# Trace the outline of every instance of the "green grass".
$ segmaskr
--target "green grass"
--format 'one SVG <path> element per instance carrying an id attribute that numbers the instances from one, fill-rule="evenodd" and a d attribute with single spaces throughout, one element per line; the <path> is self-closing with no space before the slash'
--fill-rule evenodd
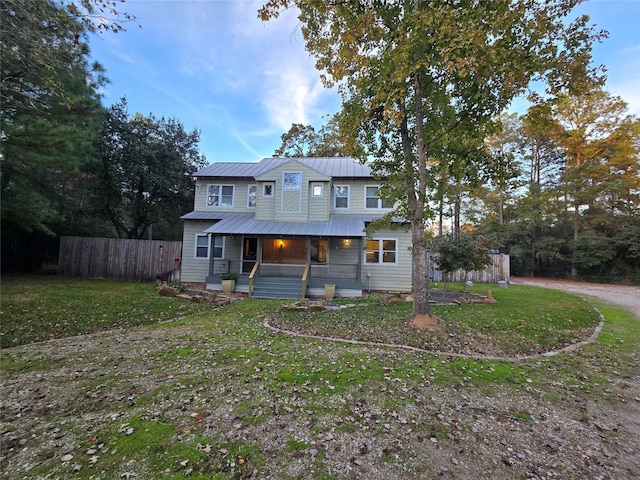
<path id="1" fill-rule="evenodd" d="M 155 291 L 155 284 L 114 281 L 109 280 L 45 277 L 4 276 L 2 279 L 0 321 L 0 347 L 7 347 L 111 329 L 153 324 L 205 312 L 212 307 L 197 304 L 180 299 L 158 296 Z"/>
<path id="2" fill-rule="evenodd" d="M 26 444 L 3 452 L 6 463 L 25 455 L 34 466 L 7 478 L 60 478 L 95 479 L 144 478 L 193 479 L 277 478 L 350 479 L 347 471 L 337 472 L 335 462 L 364 458 L 382 477 L 406 470 L 432 479 L 442 475 L 430 438 L 437 439 L 437 451 L 448 452 L 445 463 L 451 470 L 451 455 L 469 465 L 478 440 L 496 444 L 514 432 L 540 430 L 546 443 L 546 423 L 557 418 L 591 422 L 595 411 L 613 409 L 623 401 L 625 380 L 636 374 L 640 323 L 625 311 L 597 304 L 607 321 L 597 342 L 555 357 L 516 362 L 461 358 L 292 337 L 263 328 L 262 318 L 285 323 L 288 328 L 369 340 L 454 348 L 463 351 L 488 345 L 506 354 L 542 351 L 586 336 L 599 319 L 591 307 L 577 297 L 555 291 L 513 286 L 493 291 L 497 305 L 438 306 L 433 310 L 445 320 L 443 333 L 415 332 L 404 325 L 410 304 L 380 305 L 377 298 L 364 298 L 359 306 L 334 312 L 278 312 L 282 302 L 249 299 L 220 308 L 192 304 L 187 300 L 158 297 L 151 285 L 118 282 L 16 277 L 8 288 L 3 278 L 2 299 L 3 340 L 12 346 L 44 339 L 27 334 L 66 316 L 70 320 L 60 336 L 127 326 L 128 332 L 106 332 L 86 347 L 80 339 L 3 349 L 0 377 L 7 392 L 24 380 L 34 388 L 19 387 L 23 399 L 18 416 L 9 402 L 3 422 L 3 438 L 25 438 Z M 525 478 L 527 471 L 497 463 L 493 478 Z M 474 428 L 484 419 L 507 429 L 497 437 Z M 16 316 L 12 323 L 31 322 L 30 329 L 9 328 L 4 324 L 8 310 Z M 347 443 L 351 437 L 361 439 L 350 449 L 338 450 L 338 441 Z M 106 315 L 104 322 L 92 331 L 94 317 Z M 576 444 L 586 452 L 592 439 Z M 492 478 L 485 472 L 476 472 L 475 478 Z M 73 454 L 72 461 L 61 462 L 64 454 Z M 362 446 L 374 437 L 370 452 Z M 24 292 L 33 292 L 27 307 Z M 140 309 L 155 313 L 138 317 Z M 27 398 L 37 400 L 26 410 Z M 569 445 L 581 439 L 563 438 Z M 550 412 L 546 421 L 539 412 Z M 572 479 L 584 476 L 571 471 Z M 484 294 L 485 287 L 473 287 Z"/>
<path id="3" fill-rule="evenodd" d="M 437 332 L 406 328 L 406 319 L 411 313 L 413 305 L 408 303 L 373 304 L 367 301 L 350 308 L 317 312 L 303 312 L 292 310 L 282 312 L 273 322 L 279 326 L 302 333 L 372 342 L 402 344 L 435 351 L 454 351 L 480 354 L 515 355 L 527 355 L 541 353 L 560 348 L 588 337 L 600 320 L 599 316 L 590 305 L 579 298 L 559 291 L 544 290 L 534 287 L 512 286 L 507 289 L 495 289 L 493 295 L 498 304 L 432 306 L 432 312 L 444 319 L 443 328 Z"/>

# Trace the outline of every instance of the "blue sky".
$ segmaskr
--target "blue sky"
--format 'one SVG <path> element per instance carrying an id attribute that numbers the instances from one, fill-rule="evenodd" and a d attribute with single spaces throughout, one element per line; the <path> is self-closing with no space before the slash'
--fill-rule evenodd
<path id="1" fill-rule="evenodd" d="M 285 12 L 279 19 L 264 23 L 255 15 L 262 2 L 250 0 L 128 0 L 123 9 L 137 17 L 137 21 L 126 25 L 126 32 L 93 36 L 90 43 L 93 59 L 102 64 L 111 83 L 105 87 L 103 104 L 109 106 L 126 95 L 130 113 L 178 118 L 188 130 L 196 128 L 201 131 L 200 149 L 209 163 L 220 161 L 255 161 L 272 155 L 281 142 L 280 136 L 294 123 L 312 124 L 317 128 L 324 123 L 323 116 L 340 110 L 340 99 L 337 93 L 323 88 L 313 61 L 305 50 L 295 11 Z M 579 6 L 577 11 L 586 13 L 599 28 L 609 31 L 609 38 L 594 48 L 594 63 L 608 68 L 607 90 L 627 101 L 631 114 L 640 116 L 640 0 L 591 0 Z"/>

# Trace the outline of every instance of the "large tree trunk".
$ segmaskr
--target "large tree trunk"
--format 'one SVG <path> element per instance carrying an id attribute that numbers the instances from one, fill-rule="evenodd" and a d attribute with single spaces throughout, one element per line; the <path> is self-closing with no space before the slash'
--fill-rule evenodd
<path id="1" fill-rule="evenodd" d="M 412 253 L 413 275 L 412 279 L 413 287 L 414 306 L 413 311 L 414 316 L 419 314 L 430 315 L 429 290 L 427 265 L 428 251 L 424 246 L 425 240 L 425 234 L 422 222 L 414 222 L 411 223 L 412 239 Z"/>

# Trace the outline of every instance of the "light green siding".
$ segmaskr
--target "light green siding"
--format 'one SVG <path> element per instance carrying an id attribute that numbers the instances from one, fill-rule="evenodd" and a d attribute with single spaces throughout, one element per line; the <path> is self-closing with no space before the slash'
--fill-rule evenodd
<path id="1" fill-rule="evenodd" d="M 317 219 L 321 221 L 329 219 L 321 214 L 319 216 L 316 210 L 318 206 L 315 201 L 310 207 L 311 184 L 315 182 L 321 182 L 328 186 L 330 178 L 296 161 L 292 160 L 257 177 L 260 182 L 275 182 L 273 205 L 273 217 L 268 217 L 266 208 L 264 212 L 259 204 L 257 218 L 261 220 L 272 220 L 286 222 L 305 222 Z M 285 172 L 290 173 L 301 173 L 300 191 L 285 191 L 283 187 L 283 176 Z M 266 199 L 259 197 L 258 202 Z M 327 208 L 321 204 L 320 209 Z"/>
<path id="2" fill-rule="evenodd" d="M 195 258 L 196 234 L 203 234 L 205 229 L 213 224 L 209 221 L 188 221 L 184 221 L 182 261 L 181 270 L 181 281 L 186 282 L 205 282 L 209 267 L 209 259 L 199 258 Z"/>
<path id="3" fill-rule="evenodd" d="M 249 185 L 256 185 L 257 181 L 241 179 L 197 179 L 196 186 L 194 204 L 194 211 L 223 212 L 252 212 L 257 209 L 248 207 L 248 193 Z M 207 195 L 208 185 L 234 185 L 233 203 L 233 207 L 211 207 L 207 206 Z M 259 192 L 257 200 L 260 201 Z"/>
<path id="4" fill-rule="evenodd" d="M 395 230 L 384 230 L 376 232 L 370 237 L 373 239 L 392 239 L 397 241 L 396 254 L 397 264 L 367 264 L 365 256 L 365 247 L 367 239 L 363 239 L 362 262 L 362 276 L 363 290 L 371 289 L 371 290 L 394 291 L 411 291 L 412 285 L 411 240 L 411 232 L 403 229 Z M 369 272 L 370 277 L 366 276 Z"/>
<path id="5" fill-rule="evenodd" d="M 332 182 L 333 185 L 344 185 L 349 186 L 349 206 L 347 209 L 341 208 L 336 209 L 334 199 L 334 187 L 331 188 L 330 205 L 330 210 L 332 214 L 386 214 L 390 209 L 379 209 L 365 208 L 365 187 L 379 185 L 381 183 L 371 179 L 367 180 L 339 179 L 334 179 Z"/>
<path id="6" fill-rule="evenodd" d="M 278 184 L 274 184 L 273 189 L 273 196 L 267 197 L 263 195 L 265 183 L 274 183 L 272 182 L 258 182 L 258 192 L 256 214 L 256 220 L 271 220 L 274 218 L 275 214 L 276 196 L 275 192 Z"/>
<path id="7" fill-rule="evenodd" d="M 308 217 L 309 221 L 328 221 L 329 217 L 331 197 L 331 190 L 329 182 L 310 182 L 308 206 Z M 322 191 L 322 196 L 314 196 L 313 191 L 313 186 L 319 186 Z"/>

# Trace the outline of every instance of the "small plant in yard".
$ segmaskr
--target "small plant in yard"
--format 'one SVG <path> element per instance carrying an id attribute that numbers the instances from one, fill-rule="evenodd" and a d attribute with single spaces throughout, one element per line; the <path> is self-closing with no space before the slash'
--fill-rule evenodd
<path id="1" fill-rule="evenodd" d="M 224 273 L 221 275 L 221 279 L 224 280 L 237 280 L 237 274 L 229 272 L 230 273 Z"/>

